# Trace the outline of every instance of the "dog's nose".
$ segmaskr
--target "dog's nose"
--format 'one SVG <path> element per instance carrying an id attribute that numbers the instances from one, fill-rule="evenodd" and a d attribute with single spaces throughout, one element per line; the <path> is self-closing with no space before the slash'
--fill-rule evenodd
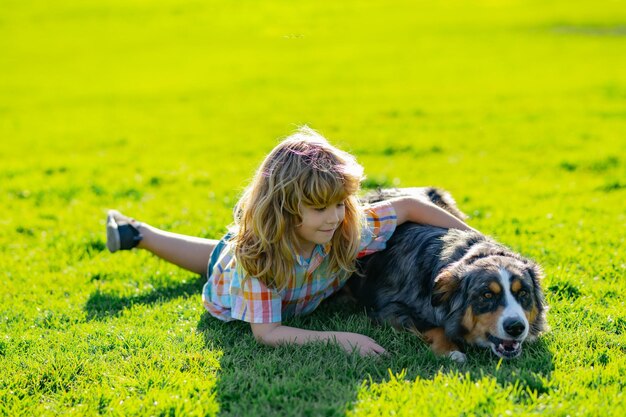
<path id="1" fill-rule="evenodd" d="M 525 324 L 517 318 L 511 318 L 504 321 L 503 326 L 506 333 L 513 337 L 517 337 L 522 334 L 525 330 Z"/>

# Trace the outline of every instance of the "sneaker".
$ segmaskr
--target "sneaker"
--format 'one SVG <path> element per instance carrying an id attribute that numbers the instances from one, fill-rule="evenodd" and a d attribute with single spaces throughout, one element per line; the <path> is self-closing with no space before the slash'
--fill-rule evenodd
<path id="1" fill-rule="evenodd" d="M 133 219 L 125 216 L 116 210 L 108 210 L 106 225 L 107 239 L 107 247 L 110 252 L 113 253 L 120 250 L 129 250 L 137 246 L 137 245 L 142 238 L 142 236 L 139 230 L 142 224 Z"/>

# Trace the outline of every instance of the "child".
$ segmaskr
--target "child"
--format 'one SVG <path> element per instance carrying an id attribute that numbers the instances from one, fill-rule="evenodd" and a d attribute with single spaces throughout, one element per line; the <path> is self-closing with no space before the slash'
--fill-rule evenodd
<path id="1" fill-rule="evenodd" d="M 357 350 L 361 355 L 385 353 L 384 349 L 368 336 L 345 332 L 311 331 L 282 325 L 283 320 L 295 315 L 310 313 L 326 298 L 341 288 L 354 270 L 354 262 L 357 257 L 382 250 L 398 224 L 408 221 L 445 227 L 472 230 L 466 224 L 433 205 L 411 197 L 402 197 L 364 207 L 360 205 L 357 196 L 363 176 L 363 169 L 351 155 L 336 148 L 311 129 L 305 127 L 278 144 L 265 159 L 235 208 L 234 224 L 229 234 L 220 241 L 193 237 L 166 232 L 124 216 L 111 209 L 107 219 L 107 246 L 111 252 L 139 248 L 148 250 L 157 256 L 188 270 L 209 276 L 203 290 L 203 303 L 210 314 L 224 321 L 242 320 L 250 323 L 255 338 L 261 343 L 273 346 L 285 343 L 302 344 L 313 341 L 333 340 L 347 351 Z"/>

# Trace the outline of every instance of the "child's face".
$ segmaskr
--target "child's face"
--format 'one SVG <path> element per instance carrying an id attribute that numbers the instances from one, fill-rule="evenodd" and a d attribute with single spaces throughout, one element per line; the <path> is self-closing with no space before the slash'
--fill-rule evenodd
<path id="1" fill-rule="evenodd" d="M 345 218 L 345 204 L 342 202 L 324 207 L 314 207 L 305 205 L 301 205 L 302 221 L 296 228 L 296 234 L 299 239 L 300 254 L 307 257 L 309 257 L 316 244 L 326 244 L 331 240 L 335 232 Z"/>

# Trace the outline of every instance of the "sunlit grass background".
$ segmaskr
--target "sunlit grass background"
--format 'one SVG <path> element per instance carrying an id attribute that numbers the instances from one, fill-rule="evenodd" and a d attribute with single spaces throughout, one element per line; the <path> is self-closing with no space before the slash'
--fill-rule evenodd
<path id="1" fill-rule="evenodd" d="M 104 2 L 2 0 L 0 14 L 0 415 L 104 414 L 109 415 L 487 415 L 625 415 L 626 298 L 626 6 L 623 1 L 264 1 L 113 0 Z M 437 185 L 451 190 L 473 226 L 543 264 L 551 332 L 524 351 L 522 358 L 501 364 L 487 352 L 471 351 L 464 366 L 433 356 L 425 345 L 410 335 L 372 326 L 358 310 L 337 302 L 287 324 L 314 329 L 357 331 L 372 336 L 392 353 L 379 359 L 345 356 L 337 347 L 321 345 L 272 349 L 256 345 L 246 324 L 217 322 L 204 313 L 200 298 L 202 280 L 141 252 L 108 254 L 104 239 L 104 209 L 114 207 L 167 230 L 218 239 L 230 221 L 233 203 L 261 160 L 277 141 L 304 123 L 318 130 L 334 143 L 355 154 L 370 176 L 365 186 Z"/>

